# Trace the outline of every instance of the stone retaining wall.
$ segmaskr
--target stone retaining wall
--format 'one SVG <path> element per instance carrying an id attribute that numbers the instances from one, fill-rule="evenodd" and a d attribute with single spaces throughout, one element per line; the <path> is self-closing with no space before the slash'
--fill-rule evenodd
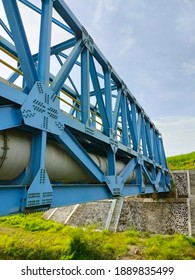
<path id="1" fill-rule="evenodd" d="M 195 235 L 195 171 L 174 171 L 172 174 L 172 179 L 176 188 L 174 192 L 173 191 L 175 197 L 170 197 L 170 196 L 162 198 L 149 198 L 133 197 L 125 198 L 123 204 L 117 229 L 117 231 L 122 231 L 133 228 L 142 231 L 148 231 L 152 233 L 159 233 L 166 234 L 181 233 L 189 235 Z M 112 200 L 105 200 L 107 201 L 93 202 L 79 205 L 73 212 L 74 206 L 64 207 L 56 209 L 55 213 L 51 215 L 51 210 L 47 211 L 44 216 L 47 218 L 51 216 L 50 218 L 58 221 L 73 226 L 81 226 L 85 227 L 91 225 L 96 225 L 100 230 L 106 227 L 111 208 Z"/>
<path id="2" fill-rule="evenodd" d="M 189 230 L 188 225 L 188 209 L 186 199 L 162 199 L 158 200 L 152 199 L 143 199 L 128 199 L 124 202 L 118 226 L 118 231 L 122 231 L 126 230 L 130 228 L 134 228 L 141 231 L 146 231 L 154 233 L 169 234 L 178 232 L 179 233 L 188 234 Z"/>
<path id="3" fill-rule="evenodd" d="M 51 209 L 45 212 L 44 215 L 45 218 L 60 222 L 61 223 L 75 227 L 77 226 L 86 227 L 91 225 L 95 225 L 99 229 L 104 230 L 107 219 L 109 211 L 111 204 L 111 200 L 105 200 L 107 201 L 92 202 L 84 204 L 80 204 L 76 209 L 71 216 L 70 216 L 69 216 L 72 210 L 73 210 L 74 206 L 66 206 L 56 209 L 56 211 Z M 55 211 L 53 215 L 52 216 L 52 211 Z M 69 219 L 67 221 L 68 215 Z"/>

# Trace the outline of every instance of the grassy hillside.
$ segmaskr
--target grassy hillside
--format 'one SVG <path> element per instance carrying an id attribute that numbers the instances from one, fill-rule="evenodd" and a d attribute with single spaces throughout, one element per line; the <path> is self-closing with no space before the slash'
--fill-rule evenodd
<path id="1" fill-rule="evenodd" d="M 171 170 L 182 170 L 191 169 L 195 169 L 195 152 L 190 152 L 192 153 L 178 155 L 176 156 L 168 157 L 167 159 L 168 165 Z"/>
<path id="2" fill-rule="evenodd" d="M 89 260 L 104 259 L 112 260 L 117 259 L 142 259 L 147 260 L 151 259 L 160 260 L 180 260 L 195 259 L 195 239 L 179 234 L 169 236 L 161 235 L 151 235 L 147 233 L 130 230 L 120 233 L 112 233 L 106 230 L 102 231 L 96 231 L 92 227 L 85 229 L 68 227 L 58 223 L 44 220 L 41 213 L 34 214 L 9 216 L 0 218 L 0 259 L 14 260 L 18 259 L 27 260 L 49 259 L 50 260 L 56 259 L 57 260 L 63 259 L 70 260 L 81 260 L 85 259 Z"/>

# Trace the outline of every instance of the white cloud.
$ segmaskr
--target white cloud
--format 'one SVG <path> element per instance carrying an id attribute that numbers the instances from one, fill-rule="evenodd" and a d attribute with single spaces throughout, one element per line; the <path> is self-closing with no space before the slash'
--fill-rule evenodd
<path id="1" fill-rule="evenodd" d="M 157 119 L 155 122 L 156 125 L 162 134 L 163 141 L 165 150 L 166 156 L 170 156 L 174 155 L 183 154 L 190 152 L 195 151 L 195 117 L 189 117 L 185 116 L 187 117 L 169 117 Z"/>
<path id="2" fill-rule="evenodd" d="M 128 54 L 128 53 L 131 48 L 136 42 L 136 40 L 132 33 L 133 33 L 129 28 L 126 33 L 126 31 L 125 31 L 120 34 L 120 37 L 118 43 L 118 47 L 119 51 L 118 55 L 121 56 L 126 56 L 127 58 Z"/>
<path id="3" fill-rule="evenodd" d="M 191 77 L 189 76 L 195 75 L 195 64 L 191 63 L 187 63 L 185 62 L 183 63 L 182 63 L 180 72 L 184 73 L 186 76 Z"/>
<path id="4" fill-rule="evenodd" d="M 109 16 L 116 13 L 116 12 L 120 10 L 118 9 L 120 1 L 121 0 L 112 1 L 114 0 L 109 0 L 103 1 L 105 0 L 100 0 L 96 2 L 95 12 L 93 22 L 95 24 L 97 24 L 97 28 L 99 25 L 99 27 L 103 25 L 101 24 L 104 24 L 105 20 L 108 19 Z"/>

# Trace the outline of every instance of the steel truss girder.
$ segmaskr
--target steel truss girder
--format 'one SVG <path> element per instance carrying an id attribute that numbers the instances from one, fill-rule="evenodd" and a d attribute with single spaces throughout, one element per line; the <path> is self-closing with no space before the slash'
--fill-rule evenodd
<path id="1" fill-rule="evenodd" d="M 18 0 L 41 15 L 41 22 L 38 46 L 38 53 L 31 54 L 21 15 L 16 0 L 3 0 L 4 8 L 9 23 L 9 27 L 0 21 L 1 26 L 13 41 L 13 43 L 0 36 L 0 49 L 18 61 L 18 67 L 7 80 L 0 78 L 0 133 L 14 128 L 19 134 L 26 130 L 32 137 L 31 152 L 29 164 L 18 177 L 13 180 L 0 181 L 0 215 L 4 215 L 32 210 L 111 198 L 115 196 L 125 196 L 170 191 L 170 179 L 161 135 L 125 84 L 101 52 L 86 30 L 72 13 L 63 0 L 43 0 L 41 9 L 37 8 L 34 4 L 26 0 Z M 55 140 L 85 171 L 96 183 L 72 183 L 54 182 L 50 180 L 45 166 L 46 158 L 47 139 Z M 52 24 L 55 24 L 69 34 L 66 40 L 51 46 L 51 34 Z M 89 155 L 89 151 L 102 156 L 107 159 L 107 171 L 103 171 Z M 73 102 L 65 100 L 65 104 L 72 107 L 64 113 L 60 106 L 62 93 Z M 61 69 L 56 73 L 51 73 L 51 60 L 54 56 Z M 75 77 L 71 77 L 74 68 L 78 70 L 80 77 L 80 90 L 76 82 Z M 52 18 L 53 8 L 60 15 L 64 23 Z M 22 70 L 23 82 L 20 90 L 16 82 Z M 117 171 L 117 161 L 123 162 L 124 166 L 122 170 Z"/>

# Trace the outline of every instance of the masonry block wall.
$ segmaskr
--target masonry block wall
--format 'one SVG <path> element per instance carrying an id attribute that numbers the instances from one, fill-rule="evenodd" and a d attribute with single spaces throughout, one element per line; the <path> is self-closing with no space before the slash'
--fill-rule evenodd
<path id="1" fill-rule="evenodd" d="M 118 226 L 118 231 L 126 230 L 129 228 L 134 228 L 143 231 L 148 231 L 154 233 L 171 234 L 176 233 L 180 233 L 190 235 L 195 235 L 195 170 L 184 170 L 182 171 L 173 171 L 172 174 L 173 188 L 173 192 L 172 197 L 157 198 L 131 198 L 125 199 Z"/>
<path id="2" fill-rule="evenodd" d="M 189 171 L 189 179 L 188 177 L 189 185 L 189 213 L 190 227 L 190 231 L 191 229 L 190 235 L 191 235 L 195 236 L 195 170 L 191 171 Z"/>
<path id="3" fill-rule="evenodd" d="M 172 171 L 173 189 L 172 194 L 165 194 L 165 197 L 152 195 L 151 197 L 132 197 L 124 198 L 122 209 L 120 213 L 119 212 L 120 217 L 118 222 L 117 231 L 122 231 L 130 229 L 136 229 L 142 231 L 147 231 L 153 233 L 169 234 L 180 233 L 195 237 L 195 170 L 189 171 L 183 170 L 185 171 Z M 44 214 L 44 216 L 71 226 L 80 226 L 85 227 L 90 225 L 94 225 L 101 230 L 101 229 L 108 228 L 108 221 L 110 218 L 113 201 L 111 200 L 106 200 L 104 201 L 87 203 L 74 206 L 62 207 L 55 210 L 51 209 Z"/>
<path id="4" fill-rule="evenodd" d="M 188 207 L 185 199 L 150 199 L 144 198 L 146 199 L 135 199 L 137 200 L 129 199 L 124 201 L 123 208 L 120 218 L 118 227 L 118 231 L 122 231 L 133 228 L 142 231 L 147 231 L 152 233 L 171 234 L 178 232 L 178 233 L 189 234 L 188 215 Z"/>

